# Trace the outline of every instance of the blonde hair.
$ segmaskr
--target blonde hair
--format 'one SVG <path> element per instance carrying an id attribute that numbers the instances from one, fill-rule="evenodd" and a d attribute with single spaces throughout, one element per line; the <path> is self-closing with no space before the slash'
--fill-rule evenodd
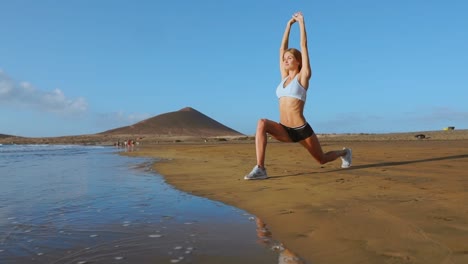
<path id="1" fill-rule="evenodd" d="M 302 56 L 300 51 L 294 48 L 290 48 L 286 50 L 285 53 L 288 52 L 292 54 L 299 63 L 299 71 L 301 70 L 302 66 Z"/>

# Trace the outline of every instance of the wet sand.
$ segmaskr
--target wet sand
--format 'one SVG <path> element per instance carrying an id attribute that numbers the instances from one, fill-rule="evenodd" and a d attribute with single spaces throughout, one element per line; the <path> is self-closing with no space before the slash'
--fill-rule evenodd
<path id="1" fill-rule="evenodd" d="M 152 159 L 129 158 L 118 155 L 115 148 L 62 145 L 55 146 L 41 145 L 11 145 L 0 147 L 0 264 L 56 263 L 82 264 L 113 263 L 241 263 L 246 264 L 277 263 L 279 256 L 285 251 L 272 250 L 278 243 L 272 239 L 264 225 L 260 226 L 256 217 L 237 208 L 175 190 L 151 170 Z"/>
<path id="2" fill-rule="evenodd" d="M 324 151 L 340 149 L 344 146 L 353 148 L 353 167 L 349 169 L 340 169 L 340 160 L 322 166 L 312 159 L 300 144 L 270 142 L 267 148 L 266 167 L 271 178 L 259 181 L 244 181 L 243 177 L 255 164 L 255 149 L 253 141 L 231 142 L 144 144 L 137 151 L 126 154 L 163 158 L 154 164 L 154 169 L 165 177 L 166 181 L 183 191 L 238 207 L 261 218 L 268 226 L 274 239 L 282 242 L 289 249 L 311 263 L 468 263 L 468 144 L 467 133 L 455 138 L 446 138 L 437 134 L 428 139 L 418 140 L 413 137 L 404 139 L 366 136 L 320 138 Z"/>

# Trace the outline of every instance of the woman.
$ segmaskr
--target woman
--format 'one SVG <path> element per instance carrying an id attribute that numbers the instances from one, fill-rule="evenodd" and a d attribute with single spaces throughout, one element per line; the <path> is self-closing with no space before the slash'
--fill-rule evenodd
<path id="1" fill-rule="evenodd" d="M 310 65 L 307 44 L 307 39 L 304 18 L 301 12 L 297 12 L 288 22 L 283 37 L 280 49 L 280 66 L 282 81 L 278 86 L 276 92 L 279 99 L 280 117 L 279 123 L 266 119 L 261 119 L 258 121 L 255 140 L 256 146 L 257 164 L 249 174 L 243 178 L 247 180 L 262 179 L 268 178 L 264 164 L 267 141 L 267 133 L 282 142 L 298 142 L 306 148 L 309 152 L 321 165 L 335 160 L 340 156 L 342 160 L 342 168 L 347 168 L 351 166 L 352 151 L 348 148 L 340 150 L 323 153 L 321 146 L 316 135 L 310 125 L 307 123 L 303 114 L 306 98 L 306 94 L 312 73 Z M 300 45 L 301 51 L 293 48 L 288 48 L 289 36 L 291 27 L 296 21 L 299 25 L 300 29 Z"/>

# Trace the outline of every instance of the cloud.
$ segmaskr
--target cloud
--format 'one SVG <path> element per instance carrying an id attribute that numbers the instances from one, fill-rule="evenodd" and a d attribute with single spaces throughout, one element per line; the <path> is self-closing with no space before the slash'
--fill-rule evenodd
<path id="1" fill-rule="evenodd" d="M 119 122 L 128 124 L 132 124 L 141 121 L 150 117 L 151 117 L 150 114 L 143 114 L 137 113 L 131 114 L 127 114 L 122 111 L 110 113 L 103 114 L 99 114 L 100 118 L 98 119 L 103 119 L 108 120 L 114 122 Z"/>
<path id="2" fill-rule="evenodd" d="M 29 108 L 41 111 L 62 114 L 81 114 L 87 112 L 88 108 L 88 105 L 85 99 L 80 97 L 75 99 L 67 98 L 63 92 L 59 89 L 55 89 L 51 91 L 46 91 L 35 88 L 33 85 L 27 82 L 18 82 L 14 80 L 1 70 L 0 71 L 0 102 L 3 104 L 8 104 L 17 107 Z"/>
<path id="3" fill-rule="evenodd" d="M 432 110 L 432 116 L 441 120 L 447 120 L 452 121 L 450 120 L 459 121 L 468 121 L 468 111 L 461 111 L 448 107 L 437 107 L 433 109 Z"/>
<path id="4" fill-rule="evenodd" d="M 367 132 L 376 133 L 397 132 L 416 131 L 437 130 L 447 126 L 454 126 L 465 130 L 468 123 L 468 111 L 459 110 L 454 107 L 438 106 L 432 106 L 430 107 L 422 107 L 405 112 L 399 112 L 395 111 L 391 114 L 375 113 L 344 113 L 338 116 L 333 117 L 327 120 L 318 120 L 316 123 L 317 132 L 330 133 L 354 133 Z"/>
<path id="5" fill-rule="evenodd" d="M 414 119 L 418 120 L 431 122 L 432 121 L 461 121 L 468 122 L 468 112 L 457 110 L 453 108 L 449 107 L 434 107 L 422 113 L 413 113 L 414 117 Z"/>
<path id="6" fill-rule="evenodd" d="M 97 114 L 96 119 L 96 126 L 105 129 L 111 129 L 131 125 L 148 118 L 153 117 L 149 114 L 145 113 L 139 113 L 127 114 L 121 111 L 118 112 Z"/>

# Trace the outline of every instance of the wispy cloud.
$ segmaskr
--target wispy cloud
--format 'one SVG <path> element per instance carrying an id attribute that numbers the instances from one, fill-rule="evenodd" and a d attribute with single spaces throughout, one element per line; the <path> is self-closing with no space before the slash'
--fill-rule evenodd
<path id="1" fill-rule="evenodd" d="M 103 128 L 110 129 L 125 126 L 131 125 L 148 118 L 153 117 L 149 114 L 145 113 L 135 113 L 131 114 L 125 113 L 122 110 L 118 112 L 97 114 L 96 119 L 96 125 Z"/>
<path id="2" fill-rule="evenodd" d="M 338 132 L 336 133 L 349 132 L 353 133 L 360 132 L 366 132 L 379 133 L 401 131 L 414 131 L 437 130 L 447 126 L 455 126 L 465 130 L 468 123 L 468 111 L 459 110 L 454 107 L 436 106 L 431 107 L 427 107 L 415 109 L 407 112 L 395 112 L 387 115 L 376 113 L 369 114 L 357 113 L 345 113 L 329 120 L 321 121 L 317 122 L 318 131 L 322 130 L 325 132 Z"/>
<path id="3" fill-rule="evenodd" d="M 432 107 L 432 108 L 425 110 L 409 113 L 409 118 L 412 120 L 424 122 L 432 122 L 436 121 L 451 122 L 463 122 L 468 123 L 468 112 L 455 109 L 451 107 Z"/>
<path id="4" fill-rule="evenodd" d="M 0 102 L 3 104 L 8 104 L 15 107 L 31 108 L 32 109 L 46 112 L 50 112 L 60 114 L 81 114 L 87 112 L 88 108 L 88 105 L 85 99 L 80 97 L 75 99 L 67 98 L 63 92 L 59 89 L 55 89 L 50 91 L 42 90 L 36 88 L 31 84 L 27 82 L 18 82 L 14 80 L 3 71 L 0 69 Z"/>
<path id="5" fill-rule="evenodd" d="M 124 123 L 128 125 L 128 124 L 132 124 L 141 121 L 150 117 L 152 115 L 144 113 L 146 114 L 137 113 L 129 114 L 122 112 L 124 111 L 120 111 L 118 112 L 109 113 L 103 114 L 99 114 L 99 119 L 102 120 L 107 120 L 113 122 Z"/>

